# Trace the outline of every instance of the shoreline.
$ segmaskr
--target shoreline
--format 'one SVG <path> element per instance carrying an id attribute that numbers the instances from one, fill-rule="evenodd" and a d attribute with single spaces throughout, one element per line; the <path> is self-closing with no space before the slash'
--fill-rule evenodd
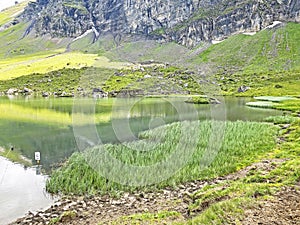
<path id="1" fill-rule="evenodd" d="M 190 218 L 193 213 L 197 212 L 189 209 L 189 204 L 193 202 L 193 196 L 200 190 L 213 185 L 223 188 L 227 187 L 229 182 L 234 182 L 246 178 L 251 172 L 254 169 L 266 172 L 271 172 L 288 160 L 282 159 L 264 159 L 259 162 L 254 163 L 241 170 L 231 174 L 208 181 L 193 181 L 182 184 L 175 188 L 167 188 L 152 192 L 143 192 L 125 193 L 119 198 L 114 198 L 107 195 L 103 196 L 64 196 L 47 209 L 34 213 L 30 212 L 25 216 L 9 224 L 10 225 L 23 224 L 21 225 L 58 224 L 100 224 L 110 224 L 119 219 L 123 220 L 127 216 L 134 214 L 155 214 L 160 212 L 175 211 L 180 213 L 180 215 L 167 217 L 165 218 L 167 222 L 181 222 Z M 296 190 L 300 193 L 300 184 L 286 188 Z M 203 211 L 215 202 L 213 201 L 203 205 Z M 219 199 L 220 202 L 225 199 Z"/>

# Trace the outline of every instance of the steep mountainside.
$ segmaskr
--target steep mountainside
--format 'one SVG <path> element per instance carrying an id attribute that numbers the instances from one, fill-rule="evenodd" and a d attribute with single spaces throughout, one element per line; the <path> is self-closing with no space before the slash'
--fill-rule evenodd
<path id="1" fill-rule="evenodd" d="M 108 32 L 112 33 L 115 37 L 121 34 L 135 34 L 149 36 L 164 40 L 174 40 L 179 43 L 188 46 L 194 46 L 204 41 L 220 40 L 225 38 L 236 32 L 249 32 L 258 31 L 278 20 L 281 21 L 293 21 L 300 22 L 300 0 L 294 0 L 202 0 L 130 0 L 37 0 L 37 2 L 31 2 L 23 14 L 21 18 L 31 21 L 28 31 L 35 30 L 38 35 L 50 34 L 53 37 L 77 37 L 87 32 L 93 32 L 95 38 Z"/>

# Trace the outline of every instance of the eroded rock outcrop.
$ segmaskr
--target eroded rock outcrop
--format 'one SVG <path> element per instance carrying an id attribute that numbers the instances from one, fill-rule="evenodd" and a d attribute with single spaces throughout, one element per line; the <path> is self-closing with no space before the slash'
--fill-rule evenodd
<path id="1" fill-rule="evenodd" d="M 221 40 L 234 33 L 239 32 L 256 32 L 270 25 L 275 21 L 293 21 L 300 22 L 300 4 L 299 0 L 237 0 L 230 1 L 226 0 L 125 0 L 37 0 L 37 2 L 31 2 L 22 15 L 23 18 L 33 21 L 27 31 L 35 30 L 38 35 L 50 34 L 53 37 L 62 36 L 75 38 L 90 30 L 95 34 L 95 37 L 108 33 L 113 34 L 115 38 L 123 34 L 135 34 L 168 40 L 172 40 L 187 46 L 193 46 L 203 41 L 210 42 L 213 40 Z"/>

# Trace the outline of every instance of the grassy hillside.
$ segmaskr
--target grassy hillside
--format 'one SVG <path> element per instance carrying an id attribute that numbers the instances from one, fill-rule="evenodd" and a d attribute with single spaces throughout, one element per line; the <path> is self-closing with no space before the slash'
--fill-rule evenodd
<path id="1" fill-rule="evenodd" d="M 212 71 L 221 87 L 223 94 L 236 94 L 245 96 L 274 95 L 299 95 L 300 85 L 300 24 L 294 23 L 286 23 L 277 28 L 265 29 L 252 36 L 250 35 L 240 34 L 232 36 L 220 43 L 211 46 L 193 59 L 193 63 L 201 65 L 206 65 Z M 249 86 L 251 89 L 244 93 L 237 93 L 238 88 L 242 85 Z"/>
<path id="2" fill-rule="evenodd" d="M 5 24 L 12 21 L 15 17 L 17 15 L 22 12 L 27 5 L 29 1 L 29 0 L 25 1 L 24 1 L 16 5 L 3 10 L 0 13 L 0 27 Z"/>
<path id="3" fill-rule="evenodd" d="M 0 80 L 5 80 L 14 78 L 35 73 L 46 73 L 52 71 L 58 70 L 64 68 L 80 68 L 93 65 L 97 59 L 97 55 L 91 54 L 85 54 L 78 52 L 65 53 L 53 52 L 48 52 L 42 53 L 32 55 L 28 55 L 24 57 L 17 57 L 4 60 L 0 61 Z"/>
<path id="4" fill-rule="evenodd" d="M 195 60 L 196 63 L 207 63 L 211 65 L 219 66 L 219 72 L 232 72 L 249 74 L 273 71 L 295 70 L 300 69 L 300 24 L 292 23 L 282 24 L 281 28 L 265 29 L 252 36 L 243 34 L 235 35 L 218 44 L 213 45 L 201 54 Z"/>

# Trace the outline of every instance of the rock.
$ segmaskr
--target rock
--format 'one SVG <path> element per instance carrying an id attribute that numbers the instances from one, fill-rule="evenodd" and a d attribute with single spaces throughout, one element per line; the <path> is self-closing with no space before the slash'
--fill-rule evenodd
<path id="1" fill-rule="evenodd" d="M 101 98 L 108 97 L 108 93 L 104 91 L 100 88 L 93 88 L 92 93 L 93 97 L 96 98 Z"/>
<path id="2" fill-rule="evenodd" d="M 30 89 L 25 87 L 23 90 L 23 92 L 25 95 L 29 95 L 33 93 L 34 92 Z"/>
<path id="3" fill-rule="evenodd" d="M 146 78 L 151 78 L 152 76 L 148 74 L 143 77 L 145 78 L 148 79 Z"/>
<path id="4" fill-rule="evenodd" d="M 238 88 L 238 93 L 243 93 L 250 89 L 250 87 L 248 86 L 243 85 Z"/>
<path id="5" fill-rule="evenodd" d="M 8 95 L 16 95 L 17 94 L 19 90 L 15 88 L 11 88 L 5 93 Z"/>
<path id="6" fill-rule="evenodd" d="M 158 39 L 162 42 L 171 40 L 186 46 L 194 46 L 203 42 L 211 42 L 214 40 L 222 40 L 234 33 L 253 32 L 269 27 L 277 20 L 282 21 L 300 21 L 299 12 L 300 4 L 298 0 L 282 1 L 241 1 L 239 5 L 234 1 L 216 0 L 212 1 L 178 0 L 171 1 L 159 0 L 150 0 L 146 1 L 134 0 L 128 0 L 124 1 L 118 0 L 113 1 L 107 0 L 94 0 L 76 1 L 76 4 L 67 4 L 62 0 L 42 0 L 34 2 L 30 2 L 27 7 L 18 20 L 31 21 L 31 25 L 26 29 L 26 35 L 33 31 L 40 36 L 49 34 L 53 37 L 72 37 L 77 38 L 88 32 L 94 34 L 94 39 L 98 38 L 100 33 L 103 34 L 111 32 L 116 43 L 119 44 L 124 34 L 137 34 Z M 205 15 L 196 17 L 195 15 Z M 163 29 L 163 34 L 159 32 Z"/>
<path id="7" fill-rule="evenodd" d="M 209 103 L 212 104 L 221 104 L 221 103 L 218 99 L 210 97 L 209 99 Z"/>
<path id="8" fill-rule="evenodd" d="M 47 92 L 43 92 L 42 95 L 42 97 L 49 97 L 50 94 Z"/>

